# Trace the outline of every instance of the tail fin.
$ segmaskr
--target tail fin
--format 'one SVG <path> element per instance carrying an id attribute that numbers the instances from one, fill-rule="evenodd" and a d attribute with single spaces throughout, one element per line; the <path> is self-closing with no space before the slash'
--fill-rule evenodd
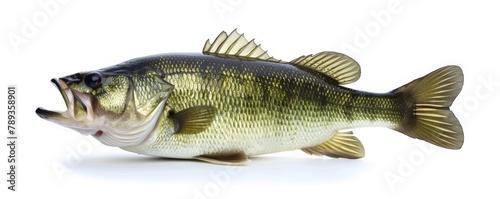
<path id="1" fill-rule="evenodd" d="M 394 129 L 408 136 L 420 139 L 441 147 L 452 149 L 459 149 L 462 147 L 464 140 L 463 130 L 458 120 L 449 108 L 454 100 L 462 89 L 464 79 L 462 69 L 457 66 L 445 66 L 411 82 L 393 91 L 395 95 L 400 97 L 406 104 L 412 108 L 411 115 L 404 117 L 404 122 Z"/>

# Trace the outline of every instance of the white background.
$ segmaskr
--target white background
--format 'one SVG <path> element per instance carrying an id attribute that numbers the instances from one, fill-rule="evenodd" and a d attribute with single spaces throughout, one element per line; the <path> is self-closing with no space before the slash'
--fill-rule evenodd
<path id="1" fill-rule="evenodd" d="M 371 197 L 380 198 L 498 198 L 499 161 L 498 103 L 500 90 L 499 59 L 500 33 L 498 5 L 482 2 L 386 0 L 373 1 L 285 1 L 207 0 L 203 1 L 71 1 L 40 0 L 36 1 L 2 1 L 0 8 L 1 29 L 0 61 L 3 73 L 1 78 L 1 121 L 6 121 L 6 88 L 10 83 L 18 86 L 18 130 L 20 138 L 18 148 L 18 192 L 10 193 L 4 180 L 1 190 L 2 198 L 20 198 L 24 196 L 49 196 L 55 198 L 81 198 L 108 196 L 118 197 L 191 198 L 253 198 L 264 197 L 297 198 Z M 366 147 L 366 158 L 354 160 L 311 157 L 299 151 L 286 152 L 256 157 L 246 167 L 230 168 L 193 161 L 168 160 L 141 156 L 101 145 L 90 138 L 38 118 L 34 110 L 40 106 L 50 109 L 65 109 L 60 93 L 50 83 L 49 79 L 82 71 L 102 68 L 136 57 L 167 52 L 200 52 L 206 39 L 213 39 L 221 30 L 232 31 L 235 27 L 249 39 L 254 38 L 274 57 L 285 60 L 291 60 L 301 55 L 330 50 L 348 53 L 359 62 L 362 68 L 361 79 L 349 87 L 374 92 L 386 92 L 442 66 L 452 64 L 461 66 L 465 74 L 465 86 L 452 107 L 464 126 L 465 144 L 461 150 L 455 151 L 439 148 L 411 139 L 392 130 L 373 128 L 353 130 Z M 1 149 L 1 172 L 7 171 L 7 148 L 4 144 Z M 39 4 L 57 2 L 46 11 Z M 34 24 L 29 34 L 22 34 L 29 24 Z M 23 43 L 12 43 L 13 34 Z"/>

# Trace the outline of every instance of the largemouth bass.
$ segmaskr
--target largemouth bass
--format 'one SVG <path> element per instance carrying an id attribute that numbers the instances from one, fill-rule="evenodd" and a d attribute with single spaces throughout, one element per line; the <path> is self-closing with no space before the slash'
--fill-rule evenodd
<path id="1" fill-rule="evenodd" d="M 327 51 L 300 57 L 292 61 L 286 62 L 273 58 L 252 40 L 248 41 L 243 35 L 234 31 L 229 34 L 222 32 L 211 44 L 208 39 L 201 54 L 178 53 L 154 55 L 134 59 L 109 67 L 94 71 L 82 72 L 52 80 L 62 95 L 67 107 L 67 111 L 59 112 L 38 108 L 35 112 L 42 118 L 75 130 L 84 135 L 90 135 L 105 145 L 122 148 L 127 151 L 153 156 L 184 159 L 195 159 L 223 165 L 243 165 L 250 156 L 299 149 L 312 155 L 354 159 L 364 157 L 364 148 L 359 139 L 349 130 L 360 127 L 386 127 L 400 132 L 410 137 L 420 139 L 438 146 L 450 149 L 460 149 L 464 143 L 463 129 L 449 107 L 461 90 L 463 83 L 463 73 L 459 66 L 445 66 L 387 93 L 372 93 L 350 89 L 344 86 L 360 79 L 360 68 L 357 62 L 344 54 Z"/>

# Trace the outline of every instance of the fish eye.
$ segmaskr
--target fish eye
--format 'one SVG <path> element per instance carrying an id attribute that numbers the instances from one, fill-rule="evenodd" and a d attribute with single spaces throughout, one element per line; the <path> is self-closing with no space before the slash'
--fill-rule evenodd
<path id="1" fill-rule="evenodd" d="M 101 74 L 100 74 L 96 72 L 91 72 L 84 76 L 84 81 L 87 86 L 93 89 L 95 89 L 101 86 L 102 84 L 102 78 Z"/>

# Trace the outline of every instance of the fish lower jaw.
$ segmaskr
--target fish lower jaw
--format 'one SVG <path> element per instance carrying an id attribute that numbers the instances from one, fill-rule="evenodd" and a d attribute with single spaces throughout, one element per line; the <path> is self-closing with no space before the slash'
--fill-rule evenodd
<path id="1" fill-rule="evenodd" d="M 77 91 L 70 88 L 63 80 L 54 78 L 50 81 L 56 86 L 65 102 L 66 107 L 66 111 L 51 111 L 46 109 L 40 108 L 37 109 L 36 112 L 39 116 L 45 119 L 52 120 L 53 117 L 55 120 L 69 120 L 82 121 L 86 120 L 89 122 L 95 120 L 95 115 L 94 110 L 92 106 L 92 101 L 91 94 Z"/>

